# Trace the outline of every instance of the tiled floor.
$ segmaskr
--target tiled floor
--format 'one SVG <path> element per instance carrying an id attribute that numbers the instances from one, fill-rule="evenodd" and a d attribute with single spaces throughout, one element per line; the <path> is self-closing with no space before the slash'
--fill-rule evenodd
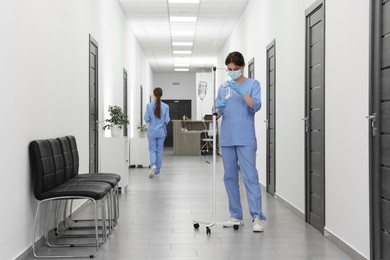
<path id="1" fill-rule="evenodd" d="M 161 175 L 152 179 L 148 179 L 148 169 L 130 169 L 130 183 L 125 193 L 120 195 L 120 204 L 121 210 L 119 223 L 114 232 L 105 245 L 100 248 L 98 256 L 94 259 L 139 260 L 232 260 L 238 259 L 293 260 L 341 260 L 352 259 L 315 229 L 308 225 L 289 210 L 263 191 L 263 210 L 267 217 L 264 233 L 252 233 L 252 225 L 247 206 L 243 184 L 241 189 L 245 225 L 237 230 L 222 227 L 220 223 L 215 226 L 211 227 L 211 235 L 206 235 L 206 227 L 202 223 L 198 231 L 193 228 L 193 220 L 213 221 L 213 214 L 213 177 L 212 166 L 196 156 L 190 157 L 174 157 L 171 149 L 166 149 L 164 156 L 164 163 Z M 222 179 L 222 163 L 219 157 L 217 163 L 216 208 L 216 219 L 218 223 L 228 218 L 227 199 Z M 74 248 L 72 249 L 59 249 L 61 253 L 78 252 L 87 249 Z M 41 254 L 45 253 L 48 249 L 42 249 Z M 34 259 L 31 256 L 23 259 Z"/>

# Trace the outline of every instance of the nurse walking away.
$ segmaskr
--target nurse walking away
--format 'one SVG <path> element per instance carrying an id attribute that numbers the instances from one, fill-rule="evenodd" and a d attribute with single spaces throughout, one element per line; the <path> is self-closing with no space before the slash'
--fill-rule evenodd
<path id="1" fill-rule="evenodd" d="M 216 107 L 218 112 L 222 117 L 220 141 L 224 168 L 224 182 L 228 197 L 229 205 L 230 219 L 222 224 L 226 227 L 231 227 L 236 224 L 243 225 L 243 217 L 242 208 L 240 200 L 239 181 L 238 173 L 239 169 L 242 175 L 245 186 L 250 213 L 253 221 L 253 232 L 264 232 L 263 222 L 266 218 L 262 211 L 262 199 L 261 192 L 256 165 L 256 160 L 257 142 L 255 134 L 254 117 L 255 113 L 261 109 L 261 94 L 260 83 L 256 80 L 244 77 L 243 72 L 245 64 L 244 58 L 240 52 L 231 52 L 227 57 L 225 61 L 229 76 L 233 79 L 227 83 L 232 90 L 232 95 L 227 100 L 223 99 L 219 90 L 216 102 Z"/>
<path id="2" fill-rule="evenodd" d="M 151 178 L 155 175 L 159 175 L 161 170 L 162 162 L 162 157 L 164 145 L 164 141 L 167 133 L 166 125 L 170 122 L 169 111 L 169 106 L 161 101 L 161 99 L 163 92 L 161 88 L 158 87 L 153 90 L 154 97 L 155 95 L 155 100 L 146 106 L 146 111 L 144 117 L 145 122 L 149 124 L 147 132 L 148 141 L 149 145 L 150 169 L 149 177 Z"/>

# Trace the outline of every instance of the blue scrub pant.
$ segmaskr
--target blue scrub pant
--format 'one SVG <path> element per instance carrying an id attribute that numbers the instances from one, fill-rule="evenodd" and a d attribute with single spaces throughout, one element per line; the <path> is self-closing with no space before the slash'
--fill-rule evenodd
<path id="1" fill-rule="evenodd" d="M 231 217 L 242 220 L 243 218 L 242 208 L 240 198 L 239 184 L 238 167 L 240 167 L 240 171 L 242 175 L 245 186 L 249 209 L 252 219 L 256 217 L 262 220 L 266 219 L 262 211 L 262 201 L 261 190 L 258 178 L 258 173 L 256 167 L 256 156 L 257 146 L 223 146 L 221 147 L 224 170 L 224 182 L 229 201 L 229 211 Z"/>
<path id="2" fill-rule="evenodd" d="M 156 170 L 155 174 L 157 175 L 161 172 L 160 171 L 162 164 L 162 159 L 164 144 L 165 137 L 161 137 L 157 138 L 148 137 L 149 148 L 149 152 L 150 162 L 151 168 L 154 164 L 156 166 Z"/>

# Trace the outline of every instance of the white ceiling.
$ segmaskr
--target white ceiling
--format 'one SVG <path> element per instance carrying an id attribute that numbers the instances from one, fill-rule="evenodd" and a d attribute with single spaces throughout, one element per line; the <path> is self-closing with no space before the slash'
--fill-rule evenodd
<path id="1" fill-rule="evenodd" d="M 246 5 L 249 0 L 200 0 L 198 4 L 193 4 L 172 3 L 173 0 L 118 0 L 122 6 L 130 23 L 131 27 L 151 66 L 154 72 L 174 72 L 174 64 L 188 62 L 190 71 L 200 71 L 204 68 L 210 68 L 215 64 L 217 55 L 234 27 Z M 197 17 L 197 22 L 171 22 L 169 16 L 193 16 Z M 172 46 L 172 41 L 189 42 L 193 42 L 193 46 L 187 47 Z M 194 31 L 195 33 L 190 36 L 177 36 L 172 33 L 176 31 Z M 193 54 L 187 55 L 181 55 L 173 54 L 173 50 L 191 50 Z"/>

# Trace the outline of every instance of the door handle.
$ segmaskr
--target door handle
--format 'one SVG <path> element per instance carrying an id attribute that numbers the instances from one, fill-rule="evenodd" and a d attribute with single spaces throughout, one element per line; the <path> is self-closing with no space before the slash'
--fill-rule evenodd
<path id="1" fill-rule="evenodd" d="M 265 120 L 264 121 L 266 125 L 266 129 L 270 128 L 269 127 L 269 120 L 267 119 Z"/>
<path id="2" fill-rule="evenodd" d="M 305 132 L 309 132 L 309 117 L 305 117 L 301 119 L 305 122 Z"/>
<path id="3" fill-rule="evenodd" d="M 377 134 L 376 119 L 376 113 L 372 113 L 371 115 L 365 117 L 370 120 L 371 120 L 371 126 L 372 132 L 372 136 L 376 136 Z"/>

